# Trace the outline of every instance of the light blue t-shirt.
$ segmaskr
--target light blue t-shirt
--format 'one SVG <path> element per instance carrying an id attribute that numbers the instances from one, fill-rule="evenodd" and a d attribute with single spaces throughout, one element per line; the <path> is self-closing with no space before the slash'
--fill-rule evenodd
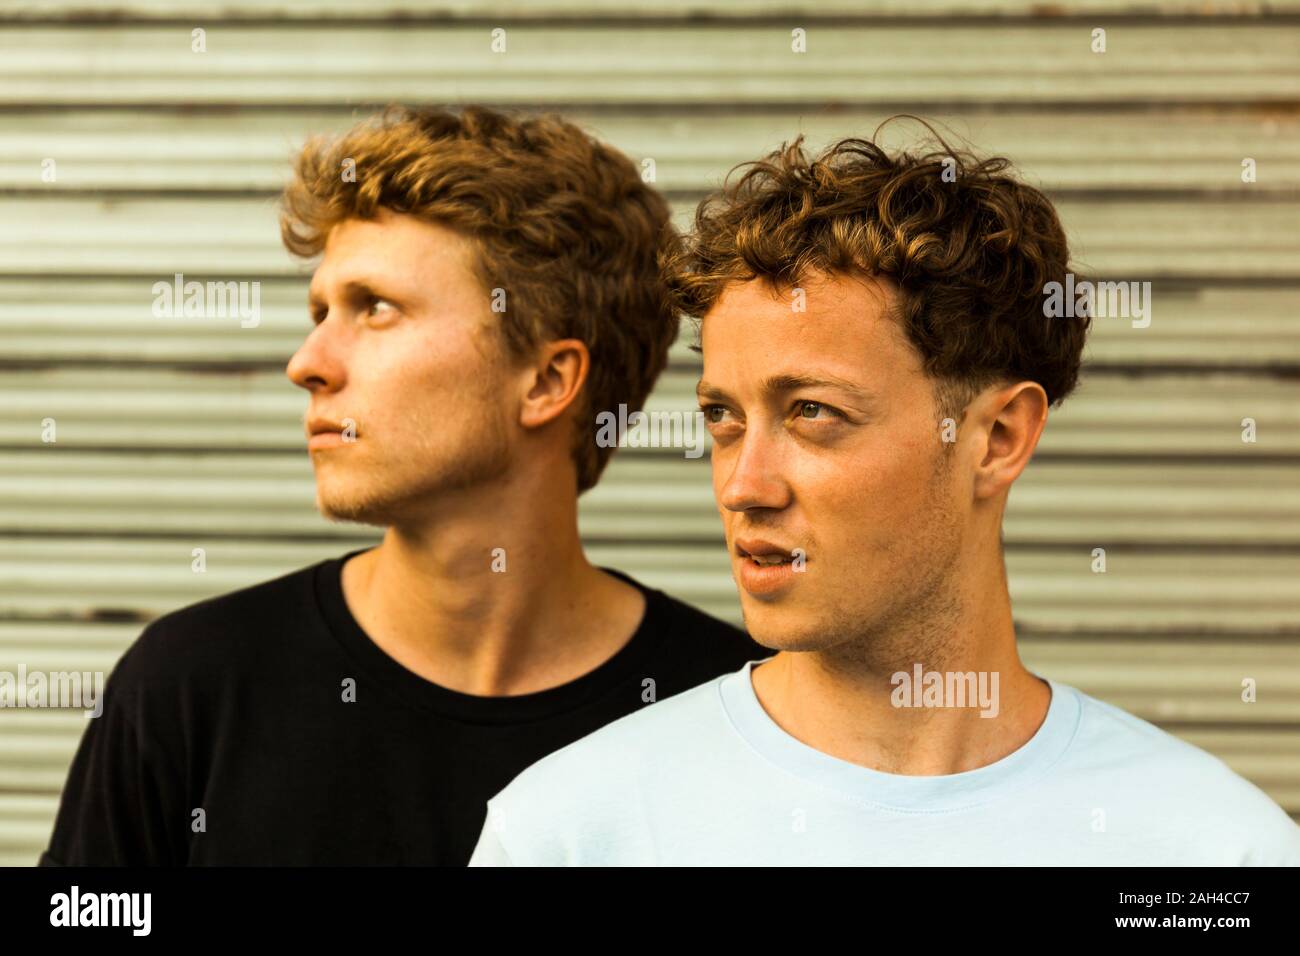
<path id="1" fill-rule="evenodd" d="M 1300 865 L 1300 828 L 1269 797 L 1214 756 L 1073 687 L 1050 680 L 1051 700 L 1045 721 L 1024 746 L 990 765 L 952 775 L 916 776 L 877 772 L 822 753 L 789 735 L 767 715 L 752 689 L 751 664 L 618 720 L 530 766 L 488 803 L 488 814 L 471 865 Z"/>

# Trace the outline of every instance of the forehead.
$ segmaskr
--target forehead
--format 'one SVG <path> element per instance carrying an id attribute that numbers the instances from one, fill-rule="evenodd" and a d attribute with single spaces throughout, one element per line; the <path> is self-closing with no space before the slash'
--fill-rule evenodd
<path id="1" fill-rule="evenodd" d="M 794 287 L 776 288 L 760 279 L 729 283 L 702 321 L 700 338 L 707 378 L 715 379 L 715 372 L 768 377 L 784 374 L 799 375 L 817 371 L 868 386 L 879 386 L 922 374 L 921 360 L 894 316 L 898 290 L 887 277 L 811 276 Z"/>
<path id="2" fill-rule="evenodd" d="M 331 228 L 327 238 L 323 257 L 312 278 L 311 291 L 314 296 L 335 284 L 357 284 L 376 288 L 381 285 L 393 286 L 395 291 L 411 291 L 432 286 L 463 286 L 473 281 L 471 248 L 468 240 L 451 228 L 382 209 L 375 219 L 346 219 Z"/>

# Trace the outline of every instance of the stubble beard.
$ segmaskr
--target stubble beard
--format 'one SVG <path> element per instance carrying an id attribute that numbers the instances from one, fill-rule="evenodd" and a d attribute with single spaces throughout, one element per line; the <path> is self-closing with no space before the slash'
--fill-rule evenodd
<path id="1" fill-rule="evenodd" d="M 428 514 L 441 499 L 497 484 L 511 471 L 512 454 L 507 428 L 494 404 L 477 404 L 474 420 L 461 426 L 467 438 L 454 450 L 440 444 L 434 421 L 420 421 L 410 431 L 414 437 L 401 442 L 398 448 L 386 448 L 379 464 L 361 467 L 345 461 L 336 466 L 346 473 L 333 483 L 323 483 L 318 474 L 316 506 L 326 520 L 386 527 L 399 526 Z M 425 468 L 413 467 L 415 462 L 425 463 Z M 319 467 L 336 467 L 333 462 Z"/>
<path id="2" fill-rule="evenodd" d="M 816 651 L 827 668 L 853 673 L 891 674 L 920 662 L 928 669 L 943 669 L 956 651 L 960 638 L 952 634 L 963 613 L 960 573 L 962 531 L 960 514 L 953 504 L 949 487 L 953 468 L 943 449 L 932 475 L 925 512 L 930 518 L 922 525 L 909 524 L 904 532 L 910 540 L 900 541 L 873 559 L 889 570 L 872 586 L 874 603 L 866 608 L 852 600 L 864 589 L 851 584 L 843 589 L 810 632 L 780 644 L 790 651 Z"/>

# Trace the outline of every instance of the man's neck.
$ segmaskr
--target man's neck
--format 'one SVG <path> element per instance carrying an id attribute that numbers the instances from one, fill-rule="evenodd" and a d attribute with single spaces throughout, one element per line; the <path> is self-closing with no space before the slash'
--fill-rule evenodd
<path id="1" fill-rule="evenodd" d="M 382 650 L 408 669 L 437 684 L 464 693 L 486 696 L 510 696 L 540 691 L 569 682 L 599 666 L 625 645 L 637 628 L 644 613 L 644 599 L 639 589 L 592 566 L 584 555 L 577 529 L 575 508 L 531 508 L 515 514 L 504 508 L 458 508 L 459 516 L 426 522 L 417 529 L 390 527 L 380 545 L 346 562 L 341 576 L 345 600 L 361 627 Z"/>
<path id="2" fill-rule="evenodd" d="M 782 652 L 752 671 L 753 688 L 764 709 L 782 729 L 809 746 L 840 759 L 883 772 L 904 775 L 955 774 L 988 765 L 1019 749 L 1031 738 L 1044 721 L 1051 698 L 1051 686 L 1028 671 L 1018 658 L 1008 598 L 993 607 L 975 627 L 953 629 L 954 650 L 937 671 L 921 660 L 904 668 L 846 664 L 845 653 Z M 976 688 L 993 692 L 993 707 L 967 696 L 962 707 L 950 692 L 957 684 L 948 675 L 974 673 Z M 924 675 L 920 687 L 915 680 L 918 663 Z M 943 689 L 938 688 L 930 673 L 937 673 Z"/>

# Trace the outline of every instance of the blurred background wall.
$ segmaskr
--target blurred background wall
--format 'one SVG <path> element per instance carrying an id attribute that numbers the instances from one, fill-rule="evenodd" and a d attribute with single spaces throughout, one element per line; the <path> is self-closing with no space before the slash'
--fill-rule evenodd
<path id="1" fill-rule="evenodd" d="M 274 205 L 294 147 L 309 133 L 339 129 L 386 102 L 559 109 L 630 154 L 673 200 L 681 222 L 728 169 L 803 131 L 812 144 L 871 130 L 894 111 L 918 112 L 984 151 L 1005 154 L 1057 201 L 1082 271 L 1107 279 L 1153 283 L 1149 328 L 1122 318 L 1097 318 L 1081 390 L 1053 414 L 1038 453 L 1012 494 L 1004 533 L 1018 633 L 1027 665 L 1139 715 L 1218 755 L 1300 818 L 1300 48 L 1300 1 L 1037 4 L 947 0 L 734 0 L 724 5 L 680 0 L 488 0 L 232 0 L 200 6 L 171 0 L 53 0 L 0 6 L 0 672 L 109 669 L 146 621 L 164 612 L 378 540 L 377 529 L 330 524 L 317 515 L 301 423 L 306 397 L 282 372 L 307 330 L 306 271 L 279 247 Z M 704 458 L 690 461 L 680 451 L 626 449 L 583 503 L 583 529 L 593 561 L 620 567 L 720 616 L 739 618 Z M 0 864 L 31 864 L 45 845 L 69 762 L 86 721 L 78 710 L 0 710 Z M 261 282 L 261 321 L 154 317 L 152 286 L 179 273 L 190 279 Z M 650 407 L 691 410 L 698 366 L 682 341 Z M 193 548 L 206 549 L 207 572 L 191 571 Z M 1257 702 L 1241 701 L 1245 679 L 1257 681 Z M 1105 548 L 1107 573 L 1093 573 L 1095 548 Z M 1243 442 L 1243 418 L 1255 420 L 1257 441 Z M 45 420 L 55 421 L 57 442 L 42 441 Z"/>

